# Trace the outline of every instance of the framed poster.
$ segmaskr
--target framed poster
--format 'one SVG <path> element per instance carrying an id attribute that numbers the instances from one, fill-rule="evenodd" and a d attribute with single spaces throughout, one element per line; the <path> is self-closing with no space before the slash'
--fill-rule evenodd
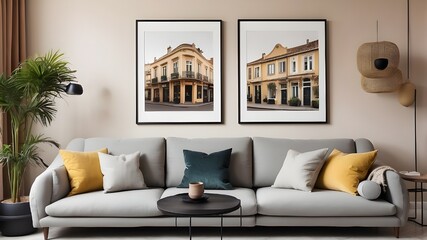
<path id="1" fill-rule="evenodd" d="M 326 20 L 243 20 L 238 20 L 239 109 L 239 123 L 326 123 L 327 112 L 326 79 Z"/>
<path id="2" fill-rule="evenodd" d="M 222 123 L 222 118 L 221 67 L 221 36 L 222 20 L 136 20 L 136 60 L 137 64 L 136 81 L 137 90 L 136 113 L 136 124 L 157 123 Z"/>

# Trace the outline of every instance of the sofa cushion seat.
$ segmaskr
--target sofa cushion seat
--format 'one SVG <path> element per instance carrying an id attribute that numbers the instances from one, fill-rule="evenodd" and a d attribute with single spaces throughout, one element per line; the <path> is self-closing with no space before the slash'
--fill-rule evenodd
<path id="1" fill-rule="evenodd" d="M 256 194 L 258 205 L 258 212 L 260 215 L 279 216 L 321 217 L 348 217 L 379 216 L 388 216 L 396 214 L 396 207 L 392 204 L 384 200 L 379 199 L 374 201 L 371 201 L 359 196 L 354 196 L 344 192 L 328 190 L 313 189 L 313 192 L 309 192 L 291 189 L 281 189 L 267 187 L 258 189 Z"/>
<path id="2" fill-rule="evenodd" d="M 160 188 L 153 188 L 151 189 L 146 189 L 109 193 L 105 193 L 102 191 L 91 192 L 64 198 L 51 204 L 46 207 L 46 213 L 51 216 L 56 217 L 151 217 L 163 215 L 157 208 L 157 203 L 164 190 Z"/>
<path id="3" fill-rule="evenodd" d="M 205 190 L 205 193 L 220 194 L 228 195 L 233 196 L 241 200 L 242 216 L 251 216 L 257 214 L 257 206 L 255 193 L 252 189 L 246 188 L 235 188 L 231 190 Z M 182 193 L 188 193 L 188 188 L 177 188 L 173 187 L 165 190 L 161 197 L 162 198 Z M 235 216 L 240 215 L 240 210 L 235 211 L 225 215 Z"/>

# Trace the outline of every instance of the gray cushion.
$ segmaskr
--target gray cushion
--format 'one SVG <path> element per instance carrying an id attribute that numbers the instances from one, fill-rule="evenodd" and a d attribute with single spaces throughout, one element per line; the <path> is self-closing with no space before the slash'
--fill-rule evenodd
<path id="1" fill-rule="evenodd" d="M 396 214 L 396 207 L 392 204 L 384 200 L 371 201 L 359 196 L 354 196 L 347 193 L 336 191 L 315 189 L 311 192 L 302 191 L 291 189 L 280 189 L 267 187 L 258 189 L 256 193 L 258 206 L 258 211 L 260 215 L 281 216 L 293 216 L 328 217 L 351 217 L 374 216 L 388 216 Z"/>
<path id="2" fill-rule="evenodd" d="M 70 191 L 71 190 L 69 182 L 67 170 L 66 170 L 65 166 L 61 166 L 52 170 L 52 181 L 53 185 L 52 186 L 52 202 L 54 202 L 66 196 Z"/>
<path id="3" fill-rule="evenodd" d="M 167 138 L 166 143 L 167 152 L 166 177 L 166 183 L 167 187 L 175 187 L 179 185 L 184 175 L 184 171 L 185 167 L 183 151 L 185 149 L 195 151 L 204 152 L 208 154 L 230 148 L 232 148 L 232 152 L 230 160 L 229 172 L 230 182 L 234 187 L 252 187 L 252 140 L 248 137 L 244 137 L 240 138 L 198 138 L 194 139 L 178 138 Z"/>
<path id="4" fill-rule="evenodd" d="M 325 161 L 325 156 L 328 150 L 327 148 L 301 153 L 291 149 L 289 150 L 281 168 L 272 187 L 283 188 L 291 188 L 306 191 L 311 191 L 315 184 L 319 173 Z"/>
<path id="5" fill-rule="evenodd" d="M 129 155 L 122 154 L 118 156 L 114 156 L 107 154 L 102 153 L 98 153 L 101 171 L 103 175 L 103 188 L 105 193 L 120 191 L 136 189 L 140 189 L 147 188 L 141 171 L 139 165 L 140 152 L 138 151 Z"/>
<path id="6" fill-rule="evenodd" d="M 366 199 L 370 200 L 374 200 L 378 198 L 381 194 L 381 188 L 379 184 L 373 181 L 366 180 L 359 183 L 357 190 L 360 196 L 361 196 Z"/>
<path id="7" fill-rule="evenodd" d="M 150 217 L 163 215 L 157 208 L 157 203 L 164 190 L 159 188 L 154 189 L 134 190 L 104 194 L 103 191 L 99 191 L 80 194 L 64 198 L 47 206 L 46 209 L 46 213 L 51 216 L 58 217 Z"/>
<path id="8" fill-rule="evenodd" d="M 118 138 L 94 138 L 82 139 L 84 138 L 73 139 L 68 145 L 66 149 L 76 151 L 94 151 L 104 147 L 108 148 L 109 153 L 113 155 L 130 154 L 138 151 L 141 153 L 140 160 L 140 168 L 143 174 L 145 182 L 148 187 L 165 187 L 165 139 L 160 137 L 154 137 L 152 138 L 126 138 L 122 139 Z M 58 161 L 56 157 L 54 165 L 58 165 L 57 161 Z"/>
<path id="9" fill-rule="evenodd" d="M 253 139 L 254 177 L 254 187 L 264 187 L 271 186 L 274 182 L 276 176 L 281 168 L 284 159 L 289 149 L 293 149 L 300 152 L 305 152 L 323 148 L 329 148 L 328 155 L 335 148 L 347 153 L 354 153 L 356 149 L 355 141 L 351 139 L 316 139 L 312 140 L 308 139 L 289 139 L 254 137 Z"/>
<path id="10" fill-rule="evenodd" d="M 405 226 L 399 220 L 399 219 L 393 216 L 380 216 L 372 217 L 374 216 L 362 217 L 296 217 L 289 217 L 273 216 L 259 215 L 256 219 L 256 226 L 284 226 L 288 227 L 293 226 L 318 226 L 323 227 L 327 226 L 334 227 L 398 227 Z M 340 238 L 324 237 L 324 239 L 342 239 Z M 353 239 L 366 239 L 368 238 L 362 237 L 356 238 Z M 353 229 L 356 232 L 361 230 L 359 229 Z M 329 230 L 325 229 L 325 234 Z M 348 230 L 344 230 L 345 233 Z M 301 239 L 305 239 L 302 236 Z"/>
<path id="11" fill-rule="evenodd" d="M 205 190 L 205 193 L 223 194 L 233 196 L 241 200 L 242 212 L 242 216 L 249 216 L 257 214 L 257 205 L 256 198 L 254 190 L 247 188 L 235 188 L 232 190 Z M 161 197 L 162 198 L 182 193 L 188 193 L 188 189 L 178 188 L 169 188 L 165 190 Z M 225 215 L 238 216 L 240 213 L 239 209 L 235 211 Z"/>

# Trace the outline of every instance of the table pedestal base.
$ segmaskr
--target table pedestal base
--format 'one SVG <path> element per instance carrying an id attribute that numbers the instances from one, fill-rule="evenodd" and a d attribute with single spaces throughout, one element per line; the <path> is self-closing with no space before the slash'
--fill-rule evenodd
<path id="1" fill-rule="evenodd" d="M 222 240 L 223 238 L 223 218 L 224 218 L 222 214 L 218 217 L 220 217 L 221 224 L 220 225 L 220 239 Z M 188 217 L 189 219 L 189 239 L 192 240 L 192 217 Z M 239 215 L 240 221 L 240 227 L 242 227 L 242 209 L 240 206 L 240 217 Z M 178 227 L 177 220 L 178 217 L 175 217 L 175 227 Z M 211 215 L 210 217 L 212 217 Z"/>
<path id="2" fill-rule="evenodd" d="M 424 224 L 424 196 L 423 198 L 424 192 L 427 192 L 427 189 L 425 189 L 423 188 L 423 184 L 421 181 L 420 184 L 419 182 L 420 186 L 418 189 L 418 184 L 416 181 L 415 183 L 415 188 L 411 189 L 408 189 L 408 192 L 413 192 L 415 196 L 415 202 L 414 217 L 408 217 L 408 220 L 418 224 L 419 225 L 425 227 L 423 226 L 427 226 L 427 225 Z M 421 212 L 420 220 L 417 220 L 418 218 L 417 208 L 418 209 L 417 202 L 418 204 L 417 198 L 419 192 L 421 195 L 421 201 L 420 214 Z"/>

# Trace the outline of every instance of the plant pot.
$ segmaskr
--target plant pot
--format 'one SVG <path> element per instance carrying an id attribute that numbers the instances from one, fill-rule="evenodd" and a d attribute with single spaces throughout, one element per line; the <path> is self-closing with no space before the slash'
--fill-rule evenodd
<path id="1" fill-rule="evenodd" d="M 33 226 L 29 203 L 27 200 L 26 202 L 12 203 L 8 203 L 0 202 L 0 230 L 3 236 L 20 236 L 29 234 L 34 232 L 37 230 Z"/>

